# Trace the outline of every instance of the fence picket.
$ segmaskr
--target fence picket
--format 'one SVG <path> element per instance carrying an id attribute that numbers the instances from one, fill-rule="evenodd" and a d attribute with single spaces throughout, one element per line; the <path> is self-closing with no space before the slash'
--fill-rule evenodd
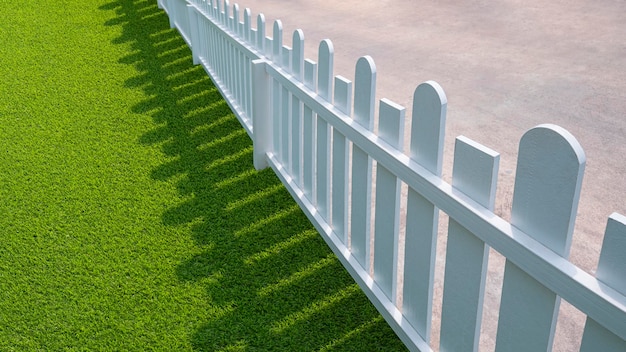
<path id="1" fill-rule="evenodd" d="M 370 264 L 370 227 L 372 175 L 372 161 L 368 154 L 353 143 L 352 156 L 352 175 L 351 206 L 351 249 L 355 257 L 365 270 L 369 272 Z M 376 67 L 371 57 L 366 56 L 360 58 L 357 62 L 355 71 L 354 108 L 354 120 L 369 131 L 373 129 L 374 104 L 376 77 Z"/>
<path id="2" fill-rule="evenodd" d="M 291 95 L 291 132 L 292 144 L 291 167 L 291 173 L 296 183 L 300 187 L 302 187 L 302 135 L 302 115 L 303 108 L 301 103 L 297 96 Z"/>
<path id="3" fill-rule="evenodd" d="M 325 220 L 329 221 L 330 177 L 330 128 L 327 122 L 319 116 L 316 116 L 315 123 L 315 158 L 316 162 L 315 169 L 315 203 L 321 215 Z M 331 40 L 324 40 L 319 44 L 318 57 L 318 64 L 317 89 L 319 96 L 331 103 L 334 49 Z"/>
<path id="4" fill-rule="evenodd" d="M 251 43 L 252 34 L 251 27 L 251 11 L 249 8 L 245 8 L 244 13 L 244 36 L 243 36 L 246 43 L 249 44 Z"/>
<path id="5" fill-rule="evenodd" d="M 396 305 L 397 299 L 398 245 L 399 241 L 401 181 L 391 172 L 379 163 L 376 170 L 376 192 L 374 238 L 374 279 L 388 298 Z M 386 99 L 382 99 L 379 106 L 379 136 L 394 148 L 400 150 L 403 144 L 405 108 Z"/>
<path id="6" fill-rule="evenodd" d="M 291 48 L 285 45 L 283 45 L 281 53 L 282 60 L 281 61 L 280 66 L 284 68 L 287 72 L 291 73 L 292 50 Z"/>
<path id="7" fill-rule="evenodd" d="M 271 60 L 279 66 L 282 66 L 281 55 L 283 44 L 282 45 L 283 38 L 283 28 L 281 20 L 275 20 L 273 26 L 272 49 L 272 53 Z"/>
<path id="8" fill-rule="evenodd" d="M 241 33 L 239 29 L 239 18 L 240 20 L 239 6 L 236 2 L 233 6 L 233 12 L 232 29 L 235 35 L 241 38 L 242 38 Z"/>
<path id="9" fill-rule="evenodd" d="M 477 351 L 479 341 L 489 248 L 486 244 L 450 217 L 449 221 L 444 284 L 442 314 L 441 318 L 440 351 Z M 493 211 L 495 200 L 499 158 L 499 154 L 461 135 L 455 142 L 452 185 L 456 189 L 466 194 L 481 205 Z"/>
<path id="10" fill-rule="evenodd" d="M 281 100 L 280 128 L 281 132 L 281 145 L 282 147 L 280 155 L 281 155 L 283 164 L 287 170 L 291 169 L 290 165 L 292 148 L 291 147 L 291 120 L 290 101 L 291 103 L 290 92 L 284 87 L 282 87 Z M 289 73 L 289 66 L 291 55 L 291 48 L 282 45 L 280 57 L 281 62 L 276 62 L 282 66 Z"/>
<path id="11" fill-rule="evenodd" d="M 520 142 L 512 209 L 511 224 L 522 230 L 559 255 L 564 257 L 568 255 L 585 163 L 584 153 L 575 138 L 562 128 L 551 125 L 541 125 L 526 132 Z M 516 266 L 512 261 L 506 260 L 496 344 L 496 350 L 508 350 L 524 344 L 528 350 L 546 350 L 551 349 L 559 304 L 559 299 L 556 295 Z"/>
<path id="12" fill-rule="evenodd" d="M 313 204 L 314 160 L 315 160 L 313 118 L 313 110 L 308 106 L 304 104 L 303 111 L 303 177 L 304 196 Z M 304 83 L 307 88 L 315 92 L 317 84 L 317 63 L 307 59 L 304 63 Z"/>
<path id="13" fill-rule="evenodd" d="M 285 87 L 281 87 L 281 101 L 280 124 L 279 128 L 281 132 L 281 160 L 284 166 L 288 170 L 290 170 L 291 152 L 291 129 L 290 131 L 291 117 L 290 104 L 291 100 L 289 91 Z"/>
<path id="14" fill-rule="evenodd" d="M 233 86 L 234 94 L 239 104 L 243 103 L 243 97 L 244 79 L 245 81 L 244 74 L 244 70 L 243 66 L 244 64 L 244 60 L 243 53 L 234 46 L 233 47 L 235 58 L 235 65 L 236 69 L 235 76 L 236 74 L 235 88 Z"/>
<path id="15" fill-rule="evenodd" d="M 626 245 L 626 216 L 614 213 L 609 218 L 607 224 L 600 257 L 596 274 L 597 278 L 622 294 L 626 296 L 626 256 L 624 256 Z M 586 323 L 581 346 L 581 352 L 585 352 L 598 351 L 600 345 L 603 351 L 612 352 L 621 352 L 626 351 L 626 340 L 620 338 L 598 323 L 593 318 L 588 317 Z"/>
<path id="16" fill-rule="evenodd" d="M 302 104 L 296 95 L 292 95 L 291 107 L 292 111 L 291 115 L 291 126 L 292 150 L 291 173 L 297 185 L 302 187 L 302 150 Z M 302 81 L 303 79 L 304 53 L 304 32 L 299 29 L 293 32 L 293 48 L 291 54 L 292 61 L 291 64 L 291 70 L 292 74 L 297 80 Z"/>
<path id="17" fill-rule="evenodd" d="M 406 318 L 427 343 L 430 338 L 434 276 L 434 263 L 436 251 L 436 238 L 439 212 L 435 205 L 410 187 L 408 191 L 405 248 L 405 254 L 403 292 L 403 312 Z M 445 133 L 445 118 L 447 103 L 447 99 L 444 92 L 436 82 L 429 81 L 419 85 L 415 91 L 413 99 L 410 157 L 419 164 L 435 175 L 440 176 L 442 168 L 443 140 Z"/>
<path id="18" fill-rule="evenodd" d="M 223 25 L 224 24 L 223 15 L 223 9 L 222 11 L 223 5 L 224 5 L 226 0 L 222 1 L 218 0 L 216 0 L 216 17 L 219 23 Z"/>
<path id="19" fill-rule="evenodd" d="M 271 100 L 272 98 L 272 113 L 273 119 L 271 123 L 273 130 L 273 151 L 277 156 L 280 161 L 282 148 L 281 147 L 281 141 L 282 137 L 280 127 L 281 115 L 280 117 L 282 111 L 281 106 L 282 90 L 280 84 L 276 79 L 272 79 Z"/>
<path id="20" fill-rule="evenodd" d="M 257 27 L 256 32 L 257 36 L 256 41 L 256 47 L 259 52 L 264 53 L 265 51 L 265 34 L 266 30 L 265 25 L 265 18 L 263 14 L 259 14 L 257 17 Z"/>
<path id="21" fill-rule="evenodd" d="M 226 29 L 231 29 L 230 24 L 230 4 L 229 0 L 224 0 L 223 6 L 222 19 L 222 23 Z"/>
<path id="22" fill-rule="evenodd" d="M 349 157 L 349 143 L 343 134 L 333 128 L 332 133 L 332 181 L 331 189 L 332 203 L 331 207 L 332 215 L 331 214 L 332 227 L 335 232 L 344 245 L 348 245 L 348 230 L 347 226 L 348 206 L 348 179 L 349 169 L 348 165 Z M 347 116 L 351 116 L 352 100 L 352 82 L 341 76 L 335 76 L 334 106 Z"/>
<path id="23" fill-rule="evenodd" d="M 291 71 L 292 75 L 299 81 L 303 81 L 303 77 L 304 53 L 304 32 L 300 29 L 294 30 L 292 42 L 293 48 L 292 54 Z"/>
<path id="24" fill-rule="evenodd" d="M 324 99 L 331 102 L 332 92 L 333 67 L 334 65 L 334 49 L 331 41 L 327 39 L 320 42 L 318 53 L 319 56 L 318 61 L 318 78 L 317 82 L 318 86 L 318 94 Z"/>
<path id="25" fill-rule="evenodd" d="M 170 2 L 171 1 L 166 1 L 167 3 L 167 9 L 169 17 L 169 25 L 172 29 L 176 27 L 176 22 L 175 24 L 176 18 L 176 10 L 175 6 L 172 6 Z"/>
<path id="26" fill-rule="evenodd" d="M 195 6 L 189 4 L 187 7 L 189 21 L 190 33 L 189 33 L 191 45 L 192 55 L 192 61 L 194 65 L 199 64 L 200 46 L 199 39 L 200 37 L 198 21 L 199 21 L 197 12 Z"/>

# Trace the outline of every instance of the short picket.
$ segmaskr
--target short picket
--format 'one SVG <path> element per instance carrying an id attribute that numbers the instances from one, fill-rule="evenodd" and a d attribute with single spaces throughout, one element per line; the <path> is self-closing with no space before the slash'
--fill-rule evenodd
<path id="1" fill-rule="evenodd" d="M 397 297 L 398 252 L 400 229 L 401 181 L 382 164 L 378 164 L 376 171 L 376 190 L 374 240 L 374 279 L 391 301 L 396 305 Z M 403 145 L 405 108 L 386 99 L 382 99 L 379 106 L 379 137 L 392 147 L 400 151 Z"/>
<path id="2" fill-rule="evenodd" d="M 348 195 L 349 185 L 348 181 L 349 171 L 349 142 L 342 133 L 335 129 L 332 129 L 332 184 L 331 188 L 332 202 L 331 208 L 332 212 L 331 218 L 333 230 L 344 245 L 348 246 Z M 335 76 L 334 105 L 337 109 L 348 117 L 351 117 L 352 107 L 352 82 L 341 76 Z"/>
<path id="3" fill-rule="evenodd" d="M 481 240 L 450 217 L 448 231 L 440 339 L 440 351 L 478 351 L 489 247 Z M 454 155 L 452 186 L 457 190 L 464 193 L 492 212 L 494 208 L 499 160 L 499 154 L 465 137 L 461 136 L 456 139 Z"/>

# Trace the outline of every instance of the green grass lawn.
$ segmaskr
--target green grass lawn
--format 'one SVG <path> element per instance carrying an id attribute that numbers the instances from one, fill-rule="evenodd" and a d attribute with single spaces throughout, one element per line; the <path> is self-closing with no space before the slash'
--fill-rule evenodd
<path id="1" fill-rule="evenodd" d="M 0 351 L 113 350 L 298 351 L 386 351 L 403 350 L 402 344 L 347 274 L 270 170 L 258 172 L 252 168 L 252 143 L 202 69 L 192 65 L 190 51 L 153 0 L 94 0 L 80 1 L 58 0 L 0 1 L 0 147 Z"/>

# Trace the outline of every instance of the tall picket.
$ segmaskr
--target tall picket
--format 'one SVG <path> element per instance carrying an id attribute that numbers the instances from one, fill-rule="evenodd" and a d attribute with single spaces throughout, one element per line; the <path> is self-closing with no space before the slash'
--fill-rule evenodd
<path id="1" fill-rule="evenodd" d="M 330 155 L 329 151 L 330 145 L 330 129 L 328 123 L 318 115 L 315 121 L 315 141 L 316 145 L 315 152 L 316 167 L 315 170 L 316 178 L 315 183 L 316 205 L 322 217 L 328 221 L 329 217 L 330 181 Z M 334 59 L 334 50 L 331 40 L 324 40 L 319 45 L 318 56 L 318 70 L 317 87 L 319 96 L 328 102 L 332 102 L 332 83 Z"/>
<path id="2" fill-rule="evenodd" d="M 370 226 L 371 204 L 372 172 L 372 160 L 367 153 L 354 143 L 352 149 L 352 162 L 351 219 L 351 249 L 353 254 L 367 272 L 370 266 Z M 375 96 L 376 70 L 372 57 L 364 56 L 357 61 L 355 73 L 354 106 L 354 121 L 369 131 L 373 129 Z"/>
<path id="3" fill-rule="evenodd" d="M 301 171 L 302 165 L 301 161 L 302 147 L 302 104 L 296 95 L 292 95 L 291 108 L 291 130 L 290 134 L 292 139 L 292 151 L 291 172 L 298 185 L 302 188 L 302 180 Z M 299 29 L 293 32 L 293 45 L 291 69 L 292 76 L 300 82 L 303 82 L 304 64 L 304 35 L 303 31 Z"/>
<path id="4" fill-rule="evenodd" d="M 274 121 L 272 123 L 273 129 L 274 152 L 278 154 L 281 158 L 280 151 L 282 150 L 281 129 L 280 121 L 282 120 L 280 113 L 282 111 L 281 107 L 282 89 L 278 81 L 274 79 L 272 83 L 271 96 L 273 104 Z M 273 35 L 270 44 L 266 48 L 271 51 L 271 60 L 275 63 L 280 64 L 280 57 L 282 46 L 282 35 L 283 37 L 282 22 L 279 20 L 275 20 L 273 27 Z"/>
<path id="5" fill-rule="evenodd" d="M 304 104 L 303 109 L 303 134 L 302 138 L 303 142 L 303 191 L 308 200 L 313 202 L 314 198 L 313 188 L 314 180 L 315 160 L 314 137 L 314 115 L 310 106 Z M 317 63 L 307 59 L 304 64 L 304 84 L 306 88 L 314 93 L 317 92 Z"/>
<path id="6" fill-rule="evenodd" d="M 281 122 L 280 122 L 282 146 L 281 154 L 283 157 L 283 165 L 291 170 L 292 144 L 291 127 L 292 123 L 291 112 L 291 94 L 287 88 L 283 85 L 281 91 Z M 290 47 L 283 45 L 281 49 L 281 59 L 280 66 L 285 72 L 290 73 L 291 69 L 292 51 Z"/>
<path id="7" fill-rule="evenodd" d="M 585 155 L 575 138 L 561 127 L 550 125 L 541 125 L 525 133 L 520 142 L 512 209 L 511 224 L 534 237 L 538 241 L 563 257 L 568 256 L 585 164 Z M 559 299 L 556 294 L 530 276 L 511 261 L 506 260 L 496 344 L 496 350 L 507 351 L 522 345 L 531 350 L 549 350 L 552 346 L 559 305 Z"/>
<path id="8" fill-rule="evenodd" d="M 433 288 L 434 282 L 434 264 L 436 252 L 436 240 L 439 211 L 435 205 L 410 187 L 408 193 L 405 244 L 405 261 L 403 295 L 403 314 L 425 341 L 429 341 L 431 325 Z M 442 89 L 437 83 L 431 81 L 420 84 L 415 91 L 413 101 L 413 110 L 411 134 L 410 158 L 435 175 L 441 177 L 444 134 L 447 99 Z"/>

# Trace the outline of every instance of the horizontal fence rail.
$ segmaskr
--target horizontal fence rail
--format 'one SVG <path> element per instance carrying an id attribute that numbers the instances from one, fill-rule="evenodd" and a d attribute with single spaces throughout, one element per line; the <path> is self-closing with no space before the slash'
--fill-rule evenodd
<path id="1" fill-rule="evenodd" d="M 585 163 L 585 153 L 572 135 L 556 125 L 540 125 L 526 132 L 520 142 L 510 223 L 494 214 L 494 206 L 499 154 L 463 136 L 456 138 L 451 185 L 441 178 L 447 99 L 443 90 L 435 81 L 419 84 L 414 93 L 408 154 L 404 150 L 405 108 L 389 100 L 375 101 L 376 69 L 373 59 L 367 56 L 356 61 L 354 82 L 333 73 L 334 47 L 328 39 L 320 42 L 317 62 L 304 58 L 304 33 L 299 29 L 293 33 L 291 46 L 284 45 L 282 23 L 276 20 L 271 28 L 272 37 L 266 37 L 266 23 L 262 13 L 253 19 L 249 9 L 214 0 L 158 0 L 158 5 L 167 12 L 172 27 L 176 27 L 192 50 L 194 62 L 203 66 L 254 143 L 254 166 L 258 169 L 271 167 L 356 282 L 410 350 L 432 351 L 430 343 L 436 245 L 440 210 L 449 216 L 439 350 L 446 351 L 473 351 L 478 350 L 489 248 L 493 248 L 506 258 L 495 350 L 551 350 L 560 300 L 564 299 L 588 316 L 580 351 L 626 351 L 626 217 L 616 213 L 609 217 L 596 276 L 589 275 L 568 260 Z M 399 251 L 400 234 L 404 233 L 404 251 Z M 406 205 L 406 218 L 401 218 L 400 207 Z"/>

